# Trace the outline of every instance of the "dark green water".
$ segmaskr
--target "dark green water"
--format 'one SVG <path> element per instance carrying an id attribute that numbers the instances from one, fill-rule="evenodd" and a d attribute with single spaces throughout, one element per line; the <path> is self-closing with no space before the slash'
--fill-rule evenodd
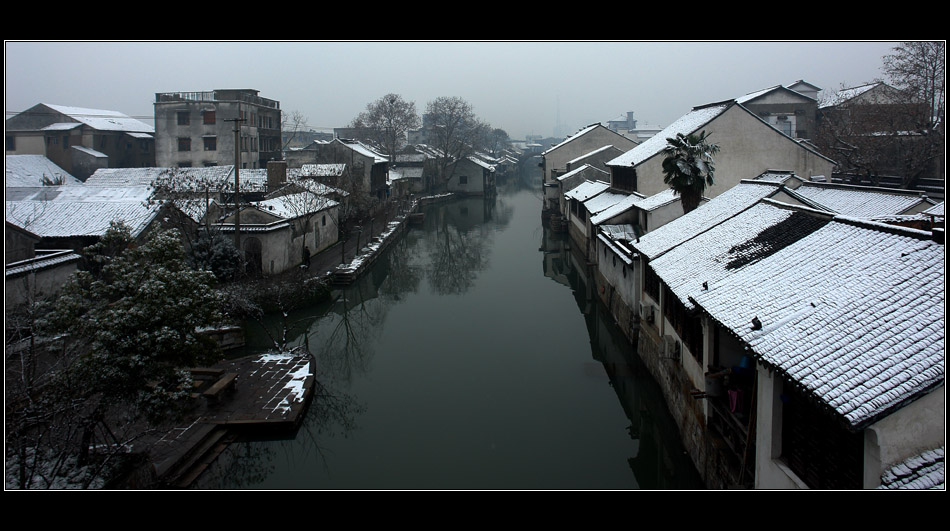
<path id="1" fill-rule="evenodd" d="M 541 225 L 539 192 L 518 182 L 501 185 L 498 197 L 458 199 L 428 207 L 424 227 L 410 229 L 356 286 L 337 294 L 336 301 L 291 316 L 293 345 L 306 343 L 316 358 L 324 395 L 315 398 L 299 431 L 289 440 L 239 442 L 232 446 L 199 481 L 200 489 L 702 489 L 698 475 L 683 451 L 675 427 L 657 390 L 629 344 L 596 301 L 591 301 L 565 238 L 549 234 Z M 249 338 L 249 352 L 267 347 L 266 333 Z M 276 332 L 282 320 L 276 318 L 266 326 Z"/>

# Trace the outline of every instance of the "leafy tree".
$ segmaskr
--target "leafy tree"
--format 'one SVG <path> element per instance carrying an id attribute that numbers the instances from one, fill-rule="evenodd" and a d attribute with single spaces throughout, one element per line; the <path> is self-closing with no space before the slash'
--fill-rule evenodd
<path id="1" fill-rule="evenodd" d="M 33 486 L 36 472 L 43 469 L 47 486 L 56 484 L 51 478 L 63 473 L 62 464 L 72 459 L 76 467 L 100 466 L 124 453 L 129 442 L 145 434 L 149 424 L 167 419 L 188 404 L 192 378 L 185 368 L 214 361 L 219 353 L 214 341 L 201 333 L 201 329 L 220 322 L 220 299 L 212 287 L 213 273 L 190 269 L 177 230 L 157 231 L 146 243 L 136 246 L 128 228 L 115 222 L 100 242 L 84 250 L 91 269 L 77 272 L 68 280 L 38 330 L 48 345 L 61 345 L 47 349 L 47 374 L 31 393 L 17 398 L 17 407 L 8 411 L 8 437 L 17 441 L 20 486 Z M 29 455 L 35 465 L 27 467 Z"/>
<path id="2" fill-rule="evenodd" d="M 100 393 L 111 402 L 127 401 L 159 407 L 147 413 L 163 413 L 163 399 L 175 400 L 187 394 L 184 368 L 213 360 L 217 352 L 213 341 L 200 333 L 201 328 L 216 324 L 220 319 L 218 296 L 213 289 L 214 276 L 209 272 L 195 270 L 188 266 L 177 230 L 157 232 L 143 245 L 135 247 L 127 227 L 114 223 L 102 241 L 86 250 L 99 265 L 98 270 L 77 272 L 64 287 L 49 321 L 54 331 L 64 333 L 84 344 L 85 352 L 71 367 L 71 375 L 87 375 L 93 378 L 86 383 L 86 393 Z M 120 247 L 122 242 L 126 243 L 124 250 L 116 255 L 100 254 L 103 249 Z"/>
<path id="3" fill-rule="evenodd" d="M 708 135 L 703 131 L 698 134 L 685 135 L 678 133 L 676 137 L 667 139 L 668 144 L 663 151 L 665 157 L 662 163 L 662 168 L 664 175 L 664 182 L 673 190 L 681 196 L 684 213 L 688 213 L 698 207 L 706 187 L 714 185 L 714 166 L 713 155 L 719 152 L 719 146 L 708 142 Z"/>
<path id="4" fill-rule="evenodd" d="M 415 107 L 415 103 L 406 101 L 399 95 L 390 93 L 367 105 L 366 110 L 360 113 L 351 123 L 351 127 L 358 130 L 363 138 L 381 146 L 391 158 L 406 144 L 407 132 L 420 126 L 420 120 Z"/>
<path id="5" fill-rule="evenodd" d="M 233 279 L 242 269 L 243 258 L 240 253 L 234 246 L 233 238 L 228 237 L 216 230 L 200 230 L 188 251 L 189 262 L 194 269 L 198 270 L 211 271 L 219 282 Z"/>

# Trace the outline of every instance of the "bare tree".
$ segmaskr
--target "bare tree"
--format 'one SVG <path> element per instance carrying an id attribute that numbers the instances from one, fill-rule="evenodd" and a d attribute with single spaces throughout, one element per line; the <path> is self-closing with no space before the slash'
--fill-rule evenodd
<path id="1" fill-rule="evenodd" d="M 286 150 L 304 129 L 308 128 L 307 119 L 300 111 L 295 110 L 288 113 L 281 112 L 281 130 L 284 137 L 282 149 Z"/>
<path id="2" fill-rule="evenodd" d="M 469 103 L 458 97 L 440 97 L 428 103 L 426 111 L 429 143 L 438 153 L 437 166 L 440 186 L 444 186 L 453 175 L 458 162 L 474 154 L 485 146 L 490 126 L 478 119 Z"/>
<path id="3" fill-rule="evenodd" d="M 362 138 L 377 144 L 383 148 L 389 157 L 393 157 L 407 143 L 407 131 L 420 127 L 420 120 L 415 107 L 415 103 L 406 101 L 399 95 L 390 93 L 367 105 L 366 110 L 360 113 L 351 123 L 350 127 L 356 129 Z"/>
<path id="4" fill-rule="evenodd" d="M 920 124 L 932 130 L 942 129 L 944 120 L 946 67 L 945 63 L 946 43 L 942 41 L 914 41 L 902 43 L 893 49 L 894 53 L 884 57 L 883 70 L 893 85 L 909 94 L 915 101 L 924 102 L 929 112 L 923 117 L 928 120 L 926 124 Z"/>
<path id="5" fill-rule="evenodd" d="M 818 130 L 814 139 L 820 150 L 837 160 L 839 172 L 851 175 L 852 180 L 877 185 L 883 176 L 900 176 L 902 188 L 916 188 L 921 178 L 943 178 L 945 171 L 943 166 L 945 95 L 945 42 L 903 42 L 883 59 L 883 70 L 890 84 L 878 81 L 858 87 L 842 88 L 821 105 Z"/>

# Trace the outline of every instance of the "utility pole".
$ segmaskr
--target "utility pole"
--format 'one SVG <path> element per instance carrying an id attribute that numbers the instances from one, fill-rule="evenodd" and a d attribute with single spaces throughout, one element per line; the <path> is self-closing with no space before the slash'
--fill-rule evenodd
<path id="1" fill-rule="evenodd" d="M 241 200 L 239 174 L 240 158 L 240 127 L 239 123 L 246 121 L 240 114 L 240 105 L 238 105 L 238 117 L 224 120 L 234 122 L 234 131 L 235 135 L 234 146 L 234 173 L 235 193 L 234 197 L 236 209 L 235 219 L 234 246 L 243 257 L 240 244 L 240 210 Z"/>

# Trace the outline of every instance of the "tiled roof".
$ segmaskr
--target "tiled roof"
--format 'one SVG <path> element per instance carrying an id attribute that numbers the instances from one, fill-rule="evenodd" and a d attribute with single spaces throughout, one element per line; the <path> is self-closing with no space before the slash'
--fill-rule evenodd
<path id="1" fill-rule="evenodd" d="M 154 128 L 138 120 L 116 111 L 56 105 L 44 104 L 48 107 L 68 116 L 73 119 L 101 131 L 115 131 L 138 132 L 154 133 Z"/>
<path id="2" fill-rule="evenodd" d="M 679 194 L 671 189 L 668 189 L 645 198 L 644 200 L 637 204 L 637 207 L 645 211 L 650 211 L 673 202 L 679 199 Z"/>
<path id="3" fill-rule="evenodd" d="M 320 211 L 338 204 L 336 201 L 308 192 L 300 192 L 258 202 L 253 204 L 260 210 L 266 212 L 283 219 L 293 219 Z"/>
<path id="4" fill-rule="evenodd" d="M 885 471 L 882 475 L 880 489 L 945 489 L 945 447 L 923 452 L 904 461 Z"/>
<path id="5" fill-rule="evenodd" d="M 823 219 L 792 209 L 780 208 L 768 203 L 759 203 L 735 216 L 715 225 L 650 261 L 650 266 L 688 309 L 692 309 L 693 304 L 688 298 L 701 292 L 705 283 L 710 285 L 719 280 L 733 274 L 745 266 L 777 252 L 828 222 L 828 218 Z"/>
<path id="6" fill-rule="evenodd" d="M 695 303 L 742 340 L 762 363 L 783 373 L 793 383 L 844 418 L 852 427 L 860 428 L 944 382 L 945 273 L 943 245 L 931 240 L 927 232 L 837 217 L 784 248 L 745 265 L 692 296 Z"/>
<path id="7" fill-rule="evenodd" d="M 608 162 L 607 166 L 635 166 L 660 153 L 666 147 L 668 138 L 675 137 L 678 133 L 687 134 L 694 133 L 727 110 L 733 104 L 731 102 L 714 105 L 694 109 L 652 137 L 630 150 Z"/>
<path id="8" fill-rule="evenodd" d="M 601 211 L 595 216 L 590 217 L 592 225 L 598 225 L 616 216 L 625 212 L 634 206 L 639 206 L 639 203 L 645 200 L 643 196 L 635 193 L 631 193 L 609 207 Z"/>
<path id="9" fill-rule="evenodd" d="M 652 259 L 693 236 L 719 223 L 756 203 L 762 198 L 770 196 L 780 189 L 778 184 L 774 183 L 744 180 L 691 212 L 673 220 L 642 236 L 639 242 L 634 245 L 638 252 Z"/>
<path id="10" fill-rule="evenodd" d="M 585 201 L 603 192 L 609 188 L 609 184 L 595 181 L 585 181 L 584 183 L 565 193 L 565 197 L 569 199 L 573 199 L 581 201 Z"/>
<path id="11" fill-rule="evenodd" d="M 6 155 L 5 160 L 5 187 L 31 187 L 44 186 L 44 182 L 68 184 L 81 184 L 79 180 L 67 172 L 43 155 Z"/>
<path id="12" fill-rule="evenodd" d="M 628 194 L 609 191 L 604 191 L 606 192 L 597 195 L 584 202 L 584 207 L 591 215 L 595 215 L 607 209 L 628 198 Z"/>
<path id="13" fill-rule="evenodd" d="M 789 193 L 794 196 L 801 196 L 838 214 L 855 217 L 868 218 L 903 214 L 927 201 L 920 193 L 904 193 L 885 189 L 832 184 L 805 183 Z"/>
<path id="14" fill-rule="evenodd" d="M 604 127 L 598 123 L 596 124 L 592 124 L 583 128 L 573 135 L 570 136 L 561 142 L 547 150 L 546 150 L 540 154 L 543 156 L 557 149 L 599 127 Z"/>
<path id="15" fill-rule="evenodd" d="M 111 221 L 121 221 L 130 228 L 133 236 L 137 236 L 155 217 L 159 209 L 159 205 L 138 200 L 114 201 L 6 201 L 7 220 L 42 237 L 102 236 L 109 229 Z"/>

